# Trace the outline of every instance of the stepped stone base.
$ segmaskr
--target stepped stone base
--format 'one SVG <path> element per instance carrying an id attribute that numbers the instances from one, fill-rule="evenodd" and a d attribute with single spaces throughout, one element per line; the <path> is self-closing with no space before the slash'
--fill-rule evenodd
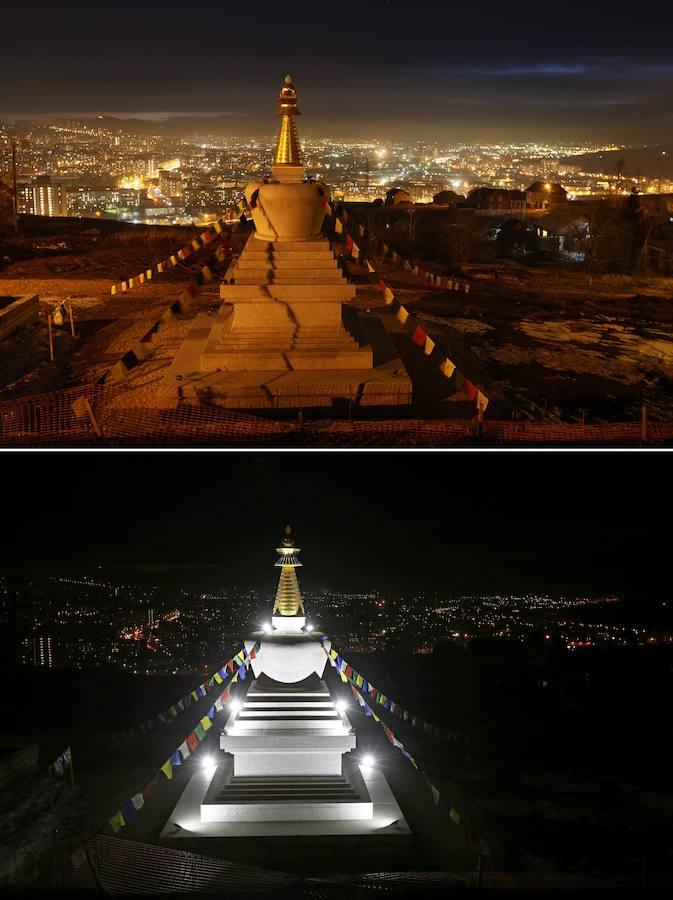
<path id="1" fill-rule="evenodd" d="M 326 819 L 353 820 L 367 820 L 373 817 L 373 805 L 358 766 L 344 764 L 344 772 L 338 775 L 234 776 L 233 760 L 226 760 L 217 770 L 201 803 L 201 822 L 277 822 L 318 821 Z"/>
<path id="2" fill-rule="evenodd" d="M 235 409 L 260 409 L 329 407 L 342 400 L 358 406 L 407 406 L 411 401 L 411 382 L 391 342 L 383 350 L 377 345 L 386 342 L 385 334 L 359 322 L 358 312 L 342 305 L 355 297 L 355 286 L 346 282 L 327 240 L 267 242 L 251 235 L 240 258 L 231 264 L 221 288 L 222 305 L 216 315 L 199 315 L 159 386 L 160 403 L 169 408 L 181 401 L 194 405 L 214 405 Z"/>
<path id="3" fill-rule="evenodd" d="M 372 805 L 370 818 L 365 819 L 325 817 L 318 819 L 234 820 L 202 821 L 202 807 L 212 783 L 220 778 L 217 770 L 200 769 L 192 776 L 160 834 L 161 839 L 177 840 L 180 847 L 196 838 L 235 838 L 239 839 L 267 837 L 296 840 L 296 836 L 313 837 L 322 836 L 339 847 L 339 839 L 364 838 L 381 840 L 395 854 L 395 848 L 409 847 L 412 839 L 409 827 L 382 772 L 378 769 L 359 766 L 359 772 Z"/>

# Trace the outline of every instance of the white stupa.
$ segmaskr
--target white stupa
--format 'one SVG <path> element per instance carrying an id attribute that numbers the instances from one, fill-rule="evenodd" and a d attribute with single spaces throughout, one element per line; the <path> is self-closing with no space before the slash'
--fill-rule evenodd
<path id="1" fill-rule="evenodd" d="M 409 829 L 383 773 L 378 767 L 364 764 L 357 748 L 357 739 L 343 703 L 333 698 L 323 678 L 331 643 L 325 635 L 307 626 L 297 575 L 299 549 L 293 542 L 289 526 L 278 549 L 280 576 L 270 624 L 249 636 L 244 644 L 251 656 L 251 671 L 240 688 L 219 738 L 219 749 L 224 752 L 210 767 L 200 770 L 190 780 L 162 833 L 162 838 L 297 835 L 380 835 L 403 841 L 409 838 Z"/>
<path id="2" fill-rule="evenodd" d="M 288 74 L 280 91 L 278 111 L 281 124 L 270 177 L 246 185 L 245 196 L 255 227 L 238 259 L 233 259 L 220 290 L 222 303 L 216 315 L 200 314 L 158 387 L 162 402 L 169 406 L 181 402 L 238 408 L 285 408 L 328 406 L 345 401 L 362 406 L 407 406 L 411 401 L 411 383 L 393 342 L 377 317 L 360 314 L 353 305 L 357 286 L 347 280 L 323 230 L 331 196 L 328 184 L 307 178 L 304 159 L 295 121 L 300 112 L 293 80 Z"/>

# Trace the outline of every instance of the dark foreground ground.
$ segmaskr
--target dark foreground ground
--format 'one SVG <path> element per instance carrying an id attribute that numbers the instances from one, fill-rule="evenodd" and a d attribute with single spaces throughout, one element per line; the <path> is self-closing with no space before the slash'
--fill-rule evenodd
<path id="1" fill-rule="evenodd" d="M 385 868 L 469 872 L 481 864 L 485 871 L 582 874 L 594 877 L 628 874 L 632 877 L 673 872 L 673 776 L 670 769 L 671 722 L 665 711 L 673 680 L 673 654 L 666 648 L 574 652 L 502 644 L 438 647 L 433 655 L 344 653 L 355 668 L 410 711 L 457 732 L 454 741 L 433 738 L 378 709 L 442 794 L 451 798 L 467 828 L 457 826 L 431 800 L 421 776 L 390 746 L 381 729 L 351 706 L 360 746 L 373 754 L 383 767 L 414 833 L 413 858 L 391 859 Z M 21 859 L 40 852 L 51 842 L 110 832 L 106 824 L 111 815 L 148 782 L 211 704 L 208 699 L 151 735 L 121 744 L 112 741 L 116 732 L 158 712 L 202 680 L 199 676 L 152 678 L 139 676 L 29 669 L 21 672 L 4 698 L 0 744 L 39 742 L 42 774 L 0 794 L 0 838 Z M 371 870 L 361 852 L 319 859 L 307 846 L 281 856 L 271 842 L 247 843 L 229 839 L 193 851 L 245 864 L 310 875 Z M 150 797 L 140 815 L 117 837 L 154 843 L 197 761 L 198 753 Z M 55 811 L 50 813 L 45 766 L 68 744 L 73 748 L 77 786 L 74 793 L 66 783 L 57 787 Z M 199 753 L 218 752 L 214 728 Z M 330 671 L 329 680 L 336 692 L 344 691 Z M 482 846 L 476 846 L 468 834 L 478 833 Z"/>

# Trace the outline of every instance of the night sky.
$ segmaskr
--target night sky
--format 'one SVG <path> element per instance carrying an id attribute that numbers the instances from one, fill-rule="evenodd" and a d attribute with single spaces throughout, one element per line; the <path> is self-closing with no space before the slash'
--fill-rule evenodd
<path id="1" fill-rule="evenodd" d="M 626 595 L 637 603 L 670 595 L 670 512 L 673 492 L 667 455 L 569 453 L 247 453 L 52 454 L 48 466 L 34 454 L 5 454 L 3 459 L 26 487 L 6 515 L 3 542 L 6 563 L 35 571 L 90 570 L 96 565 L 144 568 L 155 565 L 164 575 L 188 576 L 200 584 L 264 587 L 275 582 L 275 552 L 285 524 L 292 523 L 306 565 L 301 574 L 306 586 L 367 590 L 435 590 L 465 594 L 480 590 L 544 590 Z"/>
<path id="2" fill-rule="evenodd" d="M 361 0 L 357 3 L 323 3 L 303 0 L 206 5 L 126 0 L 54 3 L 35 0 L 27 20 L 25 6 L 11 3 L 3 8 L 0 65 L 0 116 L 111 114 L 149 116 L 172 114 L 226 114 L 225 131 L 238 135 L 269 133 L 276 127 L 274 97 L 287 70 L 295 77 L 305 114 L 301 124 L 305 135 L 499 141 L 519 139 L 653 143 L 673 140 L 673 63 L 670 52 L 673 4 L 660 2 L 625 9 L 604 0 L 584 4 L 521 2 L 448 3 L 444 0 Z"/>

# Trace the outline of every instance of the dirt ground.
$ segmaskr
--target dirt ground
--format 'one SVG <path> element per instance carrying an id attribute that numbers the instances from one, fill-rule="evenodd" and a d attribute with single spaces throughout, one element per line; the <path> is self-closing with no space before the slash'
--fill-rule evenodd
<path id="1" fill-rule="evenodd" d="M 377 269 L 445 354 L 490 398 L 489 417 L 542 419 L 571 422 L 633 421 L 639 419 L 644 401 L 652 419 L 673 420 L 673 278 L 590 275 L 577 266 L 561 263 L 531 265 L 510 260 L 464 267 L 470 294 L 431 287 L 398 265 L 377 259 Z M 180 247 L 193 230 L 159 229 L 90 235 L 72 234 L 26 237 L 7 255 L 7 241 L 0 246 L 0 295 L 40 293 L 40 322 L 0 342 L 0 399 L 9 399 L 98 380 L 127 352 L 181 294 L 210 251 L 195 255 L 190 262 L 126 293 L 110 296 L 110 284 L 136 274 Z M 390 307 L 385 307 L 378 286 L 370 283 L 363 268 L 350 267 L 358 286 L 356 307 L 380 314 L 414 381 L 415 400 L 419 414 L 461 419 L 474 414 L 473 405 L 449 391 L 448 382 L 408 339 L 408 329 L 397 322 Z M 153 405 L 154 389 L 198 312 L 216 310 L 219 286 L 216 279 L 175 319 L 155 337 L 149 357 L 126 379 L 118 402 L 130 406 Z M 50 362 L 46 323 L 48 312 L 64 300 L 72 301 L 78 337 L 72 339 L 67 326 L 54 329 L 55 361 Z M 234 235 L 234 252 L 240 251 L 246 235 Z M 68 247 L 57 251 L 34 248 L 55 247 L 60 241 Z"/>
<path id="2" fill-rule="evenodd" d="M 643 401 L 654 418 L 671 420 L 673 413 L 673 278 L 605 275 L 591 277 L 579 267 L 561 263 L 534 266 L 513 261 L 463 267 L 471 285 L 469 294 L 432 287 L 402 268 L 380 260 L 379 269 L 400 302 L 413 312 L 440 348 L 494 401 L 504 416 L 514 410 L 527 415 L 533 402 L 533 418 L 545 412 L 552 418 L 577 422 L 626 421 L 639 417 Z M 364 284 L 358 292 L 359 304 L 380 309 L 383 303 L 377 286 Z"/>
<path id="3" fill-rule="evenodd" d="M 21 330 L 0 343 L 0 399 L 11 399 L 70 386 L 95 382 L 107 373 L 181 295 L 195 273 L 212 255 L 212 249 L 206 248 L 191 257 L 189 266 L 183 264 L 128 292 L 110 295 L 111 284 L 135 275 L 174 252 L 193 234 L 195 230 L 168 228 L 165 234 L 123 232 L 108 238 L 82 239 L 67 252 L 5 262 L 0 274 L 0 295 L 40 294 L 40 318 L 38 324 Z M 150 357 L 129 378 L 119 401 L 142 406 L 151 394 L 150 386 L 157 382 L 196 315 L 218 303 L 218 286 L 215 281 L 204 287 L 188 305 L 183 302 L 183 314 L 161 330 L 160 338 L 153 341 Z M 77 337 L 72 338 L 68 322 L 54 329 L 54 361 L 50 361 L 47 322 L 48 314 L 66 299 L 72 304 Z"/>

